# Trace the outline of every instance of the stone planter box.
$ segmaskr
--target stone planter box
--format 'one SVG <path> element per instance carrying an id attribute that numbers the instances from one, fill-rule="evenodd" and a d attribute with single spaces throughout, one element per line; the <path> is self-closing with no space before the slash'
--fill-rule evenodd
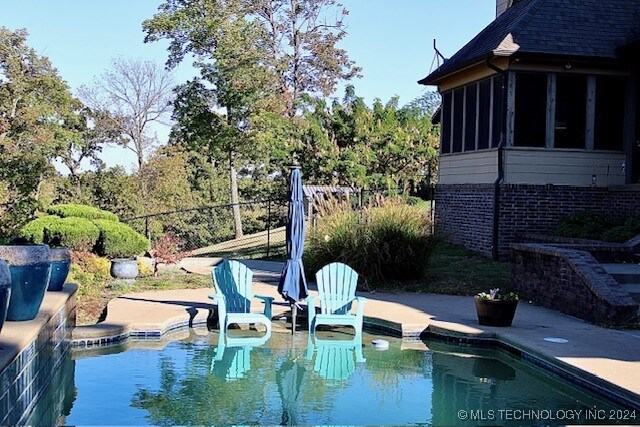
<path id="1" fill-rule="evenodd" d="M 11 275 L 11 292 L 7 314 L 7 320 L 14 321 L 25 321 L 34 319 L 37 315 L 49 282 L 51 274 L 50 249 L 48 245 L 33 245 L 31 246 L 0 246 L 0 259 L 4 259 L 8 262 Z"/>
<path id="2" fill-rule="evenodd" d="M 8 265 L 5 260 L 0 260 L 0 333 L 6 319 L 7 312 L 11 291 L 11 280 L 10 271 Z"/>
<path id="3" fill-rule="evenodd" d="M 47 291 L 61 291 L 67 278 L 71 263 L 71 253 L 69 248 L 53 248 L 51 251 L 51 255 L 50 259 L 51 263 L 51 276 Z"/>
<path id="4" fill-rule="evenodd" d="M 122 258 L 111 259 L 111 268 L 110 272 L 112 277 L 118 279 L 123 279 L 132 280 L 137 278 L 139 273 L 137 260 L 134 259 Z"/>

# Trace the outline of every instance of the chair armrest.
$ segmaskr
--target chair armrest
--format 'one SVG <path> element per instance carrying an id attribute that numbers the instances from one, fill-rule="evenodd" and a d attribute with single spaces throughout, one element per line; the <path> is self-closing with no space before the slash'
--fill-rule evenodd
<path id="1" fill-rule="evenodd" d="M 214 300 L 217 304 L 219 324 L 219 327 L 223 330 L 226 317 L 226 299 L 224 295 L 220 294 L 212 294 L 207 297 Z"/>
<path id="2" fill-rule="evenodd" d="M 316 315 L 315 305 L 315 301 L 316 297 L 314 296 L 308 296 L 305 300 L 307 304 L 308 316 L 308 320 L 310 326 Z"/>
<path id="3" fill-rule="evenodd" d="M 218 294 L 212 294 L 207 297 L 210 299 L 212 299 L 219 303 L 222 302 L 222 303 L 226 303 L 226 299 L 225 299 L 224 295 Z"/>
<path id="4" fill-rule="evenodd" d="M 367 298 L 363 297 L 359 297 L 357 296 L 356 295 L 355 300 L 357 302 L 356 315 L 357 316 L 362 316 L 365 304 L 366 304 Z"/>
<path id="5" fill-rule="evenodd" d="M 258 295 L 254 295 L 255 298 L 263 300 L 265 305 L 264 310 L 264 314 L 270 321 L 272 318 L 272 304 L 274 300 L 274 298 L 273 297 Z"/>

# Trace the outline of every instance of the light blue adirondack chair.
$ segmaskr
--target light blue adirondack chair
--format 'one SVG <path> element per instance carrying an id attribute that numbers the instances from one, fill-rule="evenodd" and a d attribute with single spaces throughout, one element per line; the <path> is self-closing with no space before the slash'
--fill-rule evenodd
<path id="1" fill-rule="evenodd" d="M 225 381 L 229 382 L 245 378 L 246 373 L 251 370 L 251 356 L 250 354 L 254 347 L 258 347 L 266 343 L 270 337 L 270 332 L 266 335 L 259 338 L 230 338 L 223 334 L 220 335 L 217 347 L 211 365 L 210 371 Z"/>
<path id="2" fill-rule="evenodd" d="M 353 340 L 324 340 L 313 338 L 309 334 L 306 356 L 306 360 L 312 360 L 315 349 L 316 356 L 314 364 L 314 370 L 323 378 L 329 380 L 347 380 L 356 370 L 356 363 L 363 363 L 367 360 L 363 357 L 362 346 L 362 335 L 357 333 Z"/>
<path id="3" fill-rule="evenodd" d="M 225 260 L 212 271 L 213 282 L 217 293 L 208 297 L 217 302 L 219 323 L 221 334 L 226 335 L 229 324 L 264 324 L 267 329 L 266 335 L 270 335 L 272 311 L 271 306 L 274 298 L 266 296 L 254 295 L 252 289 L 253 272 L 243 264 L 237 261 L 231 261 Z M 254 297 L 263 300 L 265 305 L 263 314 L 251 313 L 251 301 Z"/>
<path id="4" fill-rule="evenodd" d="M 309 334 L 314 333 L 317 326 L 321 324 L 328 325 L 339 325 L 352 326 L 358 334 L 362 332 L 364 306 L 367 298 L 355 296 L 358 274 L 350 267 L 341 263 L 332 263 L 319 270 L 316 274 L 316 281 L 318 289 L 318 299 L 320 303 L 321 314 L 316 314 L 315 303 L 315 297 L 311 296 L 306 299 L 308 305 L 309 321 Z M 353 301 L 357 301 L 356 313 L 352 314 Z"/>

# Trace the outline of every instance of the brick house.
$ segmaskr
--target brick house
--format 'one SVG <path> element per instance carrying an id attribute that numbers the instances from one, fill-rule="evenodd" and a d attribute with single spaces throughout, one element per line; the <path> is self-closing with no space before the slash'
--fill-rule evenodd
<path id="1" fill-rule="evenodd" d="M 640 0 L 496 0 L 496 19 L 459 51 L 419 83 L 438 87 L 443 101 L 436 118 L 440 121 L 442 135 L 438 185 L 436 192 L 436 225 L 450 240 L 497 259 L 509 255 L 509 246 L 522 232 L 546 232 L 554 228 L 559 218 L 578 210 L 594 210 L 616 216 L 640 215 L 640 120 L 638 75 L 640 67 Z"/>

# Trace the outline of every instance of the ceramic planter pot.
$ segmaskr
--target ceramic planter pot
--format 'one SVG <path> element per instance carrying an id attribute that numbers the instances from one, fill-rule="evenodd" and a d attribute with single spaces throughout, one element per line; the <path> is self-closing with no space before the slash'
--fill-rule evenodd
<path id="1" fill-rule="evenodd" d="M 130 280 L 138 278 L 138 265 L 137 260 L 133 259 L 123 258 L 111 259 L 111 268 L 110 270 L 111 276 L 117 279 L 125 279 Z"/>
<path id="2" fill-rule="evenodd" d="M 11 292 L 7 314 L 7 320 L 14 321 L 25 321 L 34 319 L 37 315 L 48 285 L 51 273 L 50 248 L 46 245 L 35 245 L 31 246 L 0 246 L 0 258 L 8 261 L 11 278 Z"/>
<path id="3" fill-rule="evenodd" d="M 47 291 L 61 291 L 68 275 L 71 263 L 71 251 L 67 248 L 55 248 L 50 250 L 51 256 L 50 260 L 51 262 L 51 276 Z"/>
<path id="4" fill-rule="evenodd" d="M 5 260 L 0 260 L 0 332 L 6 319 L 7 312 L 11 291 L 11 278 L 10 271 L 8 265 Z"/>
<path id="5" fill-rule="evenodd" d="M 517 307 L 518 301 L 482 300 L 475 298 L 475 302 L 478 318 L 480 325 L 506 327 L 511 326 Z"/>

